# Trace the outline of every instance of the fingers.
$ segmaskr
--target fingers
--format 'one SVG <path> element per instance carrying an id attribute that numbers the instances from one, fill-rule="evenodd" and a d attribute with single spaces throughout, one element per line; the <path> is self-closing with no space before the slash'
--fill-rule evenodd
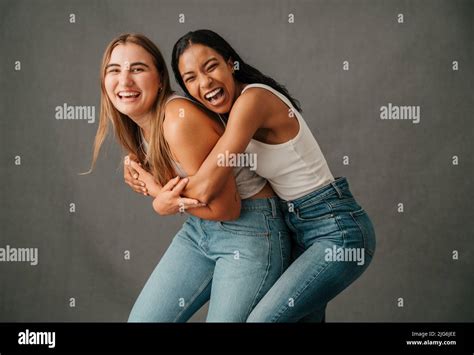
<path id="1" fill-rule="evenodd" d="M 129 154 L 128 155 L 129 159 L 134 161 L 138 161 L 138 158 L 135 154 L 131 153 Z"/>
<path id="2" fill-rule="evenodd" d="M 125 167 L 128 171 L 129 175 L 135 179 L 137 179 L 139 176 L 138 172 L 129 165 Z"/>
<path id="3" fill-rule="evenodd" d="M 142 168 L 138 163 L 132 160 L 130 162 L 131 167 L 139 174 L 139 175 L 143 173 L 147 173 L 147 171 Z"/>
<path id="4" fill-rule="evenodd" d="M 145 185 L 145 183 L 140 180 L 134 179 L 126 179 L 125 181 L 132 189 L 134 191 L 141 194 L 148 194 L 148 191 Z"/>
<path id="5" fill-rule="evenodd" d="M 171 191 L 176 185 L 179 182 L 180 178 L 181 177 L 177 176 L 176 177 L 170 180 L 163 186 L 162 190 L 165 191 Z"/>
<path id="6" fill-rule="evenodd" d="M 204 203 L 200 203 L 196 204 L 183 204 L 184 208 L 184 210 L 200 207 L 204 207 L 207 205 Z"/>
<path id="7" fill-rule="evenodd" d="M 204 203 L 202 203 L 198 200 L 190 198 L 183 197 L 182 196 L 180 201 L 186 206 L 193 207 L 201 207 L 207 205 Z"/>
<path id="8" fill-rule="evenodd" d="M 126 179 L 127 177 L 127 175 L 136 179 L 138 178 L 138 174 L 136 170 L 131 166 L 131 161 L 133 161 L 130 154 L 124 157 L 124 175 Z"/>
<path id="9" fill-rule="evenodd" d="M 132 189 L 134 191 L 138 193 L 148 195 L 148 191 L 143 181 L 137 179 L 139 176 L 138 172 L 129 164 L 133 161 L 129 159 L 129 156 L 126 156 L 124 162 L 125 167 L 124 170 L 124 175 L 125 183 L 127 183 Z"/>
<path id="10" fill-rule="evenodd" d="M 175 187 L 171 189 L 174 192 L 178 194 L 182 194 L 181 193 L 185 187 L 189 180 L 188 178 L 185 178 L 181 180 L 175 185 Z"/>

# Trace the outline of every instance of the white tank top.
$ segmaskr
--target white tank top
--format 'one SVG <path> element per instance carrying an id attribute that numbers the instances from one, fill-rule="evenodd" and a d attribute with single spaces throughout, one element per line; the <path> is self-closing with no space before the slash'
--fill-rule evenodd
<path id="1" fill-rule="evenodd" d="M 234 172 L 237 189 L 242 200 L 253 196 L 262 190 L 268 180 L 260 176 L 254 171 L 250 170 L 250 167 L 235 167 Z M 173 160 L 172 162 L 175 168 L 176 173 L 181 177 L 186 177 L 188 175 L 179 163 Z M 202 104 L 186 97 L 181 96 L 173 94 L 175 95 L 170 96 L 166 102 L 166 104 L 174 99 L 185 99 L 190 101 L 195 104 L 202 106 Z M 142 134 L 141 139 L 145 152 L 148 152 L 149 146 Z"/>
<path id="2" fill-rule="evenodd" d="M 276 194 L 284 200 L 293 200 L 303 196 L 335 180 L 331 172 L 318 144 L 309 128 L 300 113 L 293 106 L 290 100 L 282 94 L 266 84 L 249 84 L 242 91 L 242 93 L 249 88 L 256 87 L 270 91 L 278 97 L 294 112 L 299 124 L 299 130 L 297 135 L 292 139 L 284 143 L 278 144 L 268 144 L 252 139 L 246 150 L 247 153 L 255 153 L 257 158 L 257 166 L 256 171 L 260 176 L 264 177 L 268 180 Z"/>

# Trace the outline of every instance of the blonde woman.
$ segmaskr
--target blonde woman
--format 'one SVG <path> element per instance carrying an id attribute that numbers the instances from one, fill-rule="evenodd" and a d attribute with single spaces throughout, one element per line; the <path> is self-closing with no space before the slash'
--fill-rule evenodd
<path id="1" fill-rule="evenodd" d="M 129 316 L 129 322 L 185 322 L 210 298 L 207 321 L 232 322 L 245 322 L 252 309 L 288 266 L 290 246 L 287 229 L 274 193 L 265 180 L 246 168 L 242 168 L 230 175 L 221 191 L 204 206 L 200 205 L 189 210 L 190 216 L 173 239 L 169 247 L 144 286 Z M 106 48 L 101 67 L 101 107 L 100 120 L 94 144 L 92 170 L 107 132 L 109 122 L 112 122 L 117 139 L 126 152 L 136 157 L 138 164 L 131 160 L 131 165 L 139 172 L 141 181 L 146 183 L 147 192 L 153 199 L 153 205 L 161 205 L 158 200 L 164 195 L 169 198 L 175 188 L 180 189 L 183 185 L 175 187 L 173 181 L 163 185 L 177 175 L 184 177 L 195 173 L 223 132 L 223 126 L 211 117 L 208 111 L 191 101 L 173 94 L 166 65 L 158 48 L 146 36 L 135 34 L 124 34 L 113 40 Z M 192 206 L 198 201 L 190 198 L 182 202 Z"/>

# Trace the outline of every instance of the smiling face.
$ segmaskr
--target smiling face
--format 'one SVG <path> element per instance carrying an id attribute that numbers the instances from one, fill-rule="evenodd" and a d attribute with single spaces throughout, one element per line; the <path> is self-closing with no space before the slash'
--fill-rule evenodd
<path id="1" fill-rule="evenodd" d="M 133 43 L 119 44 L 114 48 L 105 69 L 104 85 L 109 99 L 117 110 L 133 119 L 135 122 L 139 121 L 150 112 L 157 97 L 158 91 L 160 87 L 160 77 L 151 55 L 142 47 Z"/>
<path id="2" fill-rule="evenodd" d="M 188 91 L 192 96 L 203 104 L 212 111 L 223 114 L 229 112 L 235 100 L 240 92 L 239 88 L 240 84 L 235 81 L 233 74 L 233 64 L 231 60 L 226 62 L 222 56 L 212 48 L 199 44 L 191 44 L 183 53 L 180 57 L 178 65 L 181 77 Z"/>

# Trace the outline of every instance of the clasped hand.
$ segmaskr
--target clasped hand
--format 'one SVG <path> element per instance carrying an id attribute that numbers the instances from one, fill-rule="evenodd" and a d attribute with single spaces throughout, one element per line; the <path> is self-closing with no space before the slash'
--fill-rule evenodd
<path id="1" fill-rule="evenodd" d="M 136 156 L 131 153 L 124 158 L 124 177 L 125 183 L 129 185 L 133 191 L 144 195 L 153 197 L 153 207 L 156 212 L 161 215 L 171 215 L 180 212 L 189 208 L 206 206 L 196 199 L 182 197 L 181 194 L 188 182 L 188 178 L 181 178 L 178 176 L 170 180 L 162 187 L 157 183 L 152 175 L 147 170 L 143 169 Z"/>

